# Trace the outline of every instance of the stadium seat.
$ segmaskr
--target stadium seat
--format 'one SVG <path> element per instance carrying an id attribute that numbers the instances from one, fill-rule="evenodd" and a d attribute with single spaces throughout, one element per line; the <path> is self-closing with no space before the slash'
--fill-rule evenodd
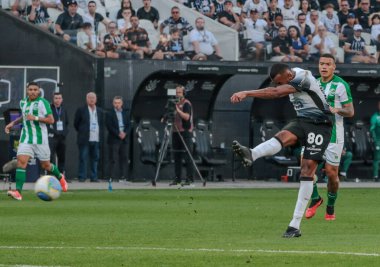
<path id="1" fill-rule="evenodd" d="M 120 8 L 121 7 L 111 7 L 107 9 L 108 14 L 109 12 L 108 18 L 112 21 L 116 22 L 117 20 L 117 14 Z"/>
<path id="2" fill-rule="evenodd" d="M 157 161 L 159 141 L 158 131 L 152 126 L 150 121 L 142 118 L 136 130 L 138 141 L 141 150 L 140 157 L 141 162 L 145 164 L 151 164 L 155 165 Z"/>
<path id="3" fill-rule="evenodd" d="M 198 120 L 195 127 L 193 131 L 193 137 L 195 146 L 194 149 L 194 158 L 198 164 L 198 167 L 206 169 L 211 176 L 211 180 L 215 180 L 216 176 L 214 168 L 220 166 L 227 164 L 227 159 L 217 158 L 215 154 L 215 148 L 212 147 L 212 135 L 208 128 L 208 124 L 203 120 Z"/>
<path id="4" fill-rule="evenodd" d="M 277 164 L 284 166 L 298 166 L 299 164 L 297 159 L 295 156 L 289 155 L 291 154 L 289 150 L 285 148 L 275 155 L 265 158 L 276 163 Z M 260 128 L 261 141 L 264 142 L 270 139 L 275 136 L 275 134 L 279 132 L 280 131 L 273 120 L 264 120 L 262 125 Z"/>
<path id="5" fill-rule="evenodd" d="M 362 32 L 361 35 L 361 37 L 365 40 L 365 44 L 369 46 L 370 44 L 371 46 L 371 34 L 366 32 Z"/>
<path id="6" fill-rule="evenodd" d="M 120 6 L 120 1 L 116 0 L 105 0 L 104 2 L 106 11 L 109 12 L 114 9 L 115 9 L 119 10 L 121 5 Z"/>
<path id="7" fill-rule="evenodd" d="M 372 157 L 373 153 L 370 133 L 368 128 L 362 120 L 357 120 L 350 128 L 350 139 L 352 146 L 353 159 L 353 163 L 369 163 L 372 161 Z"/>
<path id="8" fill-rule="evenodd" d="M 63 12 L 55 8 L 48 8 L 47 10 L 51 20 L 54 22 L 56 21 L 59 15 L 63 13 Z"/>

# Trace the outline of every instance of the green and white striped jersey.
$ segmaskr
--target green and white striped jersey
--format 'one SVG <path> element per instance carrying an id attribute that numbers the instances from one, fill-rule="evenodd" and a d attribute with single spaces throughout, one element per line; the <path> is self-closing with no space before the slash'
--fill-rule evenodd
<path id="1" fill-rule="evenodd" d="M 318 79 L 319 82 L 324 91 L 326 98 L 327 102 L 331 107 L 338 108 L 342 108 L 342 104 L 352 103 L 352 99 L 350 87 L 347 82 L 340 77 L 336 75 L 334 75 L 331 81 L 326 83 L 322 82 L 321 78 Z M 332 135 L 329 143 L 344 143 L 344 129 L 343 116 L 339 115 L 340 114 L 335 114 L 335 121 L 333 125 Z"/>
<path id="2" fill-rule="evenodd" d="M 22 112 L 23 120 L 23 127 L 21 132 L 20 143 L 29 144 L 48 144 L 48 134 L 47 125 L 38 121 L 32 121 L 26 120 L 27 115 L 30 114 L 40 117 L 44 118 L 51 114 L 52 114 L 51 108 L 49 103 L 46 99 L 39 97 L 33 101 L 29 101 L 27 96 L 27 98 L 20 100 L 20 108 Z"/>

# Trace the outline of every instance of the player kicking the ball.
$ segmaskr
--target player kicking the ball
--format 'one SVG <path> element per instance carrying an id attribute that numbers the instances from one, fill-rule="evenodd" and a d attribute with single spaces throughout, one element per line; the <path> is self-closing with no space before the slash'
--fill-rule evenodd
<path id="1" fill-rule="evenodd" d="M 300 185 L 298 197 L 292 219 L 283 237 L 288 238 L 301 236 L 300 226 L 302 218 L 313 190 L 313 178 L 319 162 L 323 160 L 323 155 L 330 140 L 332 127 L 332 115 L 327 104 L 326 100 L 317 80 L 313 76 L 310 71 L 298 68 L 291 68 L 287 65 L 282 63 L 278 63 L 273 65 L 270 71 L 270 78 L 276 86 L 267 88 L 248 91 L 237 92 L 231 96 L 231 103 L 237 103 L 242 101 L 248 97 L 254 97 L 266 99 L 279 98 L 289 95 L 291 101 L 298 116 L 290 122 L 279 132 L 272 138 L 252 149 L 243 146 L 234 140 L 232 146 L 234 151 L 241 159 L 245 166 L 251 166 L 254 161 L 259 158 L 276 154 L 284 147 L 292 146 L 299 142 L 301 145 L 305 146 L 303 159 L 301 164 Z"/>
<path id="2" fill-rule="evenodd" d="M 47 124 L 53 124 L 54 120 L 50 106 L 47 100 L 39 96 L 40 94 L 40 89 L 37 83 L 31 81 L 27 86 L 27 98 L 20 100 L 20 108 L 22 112 L 22 116 L 5 126 L 5 131 L 8 135 L 12 127 L 22 121 L 23 123 L 17 154 L 16 185 L 16 190 L 9 190 L 8 195 L 17 200 L 22 200 L 21 192 L 26 179 L 26 169 L 28 162 L 31 157 L 35 157 L 39 159 L 42 168 L 51 173 L 58 178 L 62 187 L 62 191 L 66 192 L 68 187 L 64 176 L 55 165 L 50 163 L 50 151 L 48 141 L 48 137 Z"/>
<path id="3" fill-rule="evenodd" d="M 339 182 L 338 171 L 341 157 L 344 145 L 344 130 L 343 117 L 354 117 L 354 109 L 352 101 L 351 91 L 349 85 L 340 77 L 334 74 L 335 68 L 336 68 L 334 55 L 328 54 L 322 54 L 319 60 L 319 72 L 321 77 L 318 79 L 326 97 L 331 111 L 335 116 L 334 125 L 330 142 L 325 152 L 325 171 L 328 178 L 327 189 L 327 203 L 325 217 L 326 220 L 335 220 L 335 214 L 334 207 L 339 186 Z M 316 181 L 314 181 L 313 191 L 309 207 L 306 211 L 305 216 L 308 219 L 314 216 L 318 207 L 323 203 L 323 200 L 318 193 Z"/>

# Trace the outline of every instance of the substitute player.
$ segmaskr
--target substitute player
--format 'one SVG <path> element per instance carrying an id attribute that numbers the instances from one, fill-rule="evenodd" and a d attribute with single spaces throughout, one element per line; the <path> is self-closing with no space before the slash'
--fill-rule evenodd
<path id="1" fill-rule="evenodd" d="M 313 190 L 313 177 L 317 168 L 318 162 L 322 161 L 324 152 L 328 145 L 331 136 L 332 124 L 332 114 L 329 109 L 325 98 L 316 78 L 312 76 L 311 72 L 300 68 L 291 68 L 287 65 L 282 63 L 277 63 L 272 66 L 270 73 L 270 78 L 278 86 L 261 89 L 248 91 L 243 91 L 233 94 L 231 98 L 231 103 L 239 103 L 247 97 L 254 97 L 266 99 L 283 97 L 288 95 L 292 103 L 297 114 L 297 118 L 288 123 L 285 127 L 272 138 L 250 150 L 250 149 L 241 145 L 237 141 L 233 141 L 233 150 L 242 160 L 244 166 L 250 166 L 256 159 L 278 153 L 282 148 L 294 145 L 298 142 L 305 146 L 303 159 L 301 164 L 300 185 L 297 202 L 295 208 L 292 219 L 283 237 L 288 238 L 301 236 L 300 226 L 302 218 Z"/>
<path id="2" fill-rule="evenodd" d="M 325 152 L 325 171 L 328 178 L 327 189 L 327 195 L 328 201 L 326 209 L 325 218 L 327 220 L 335 220 L 336 216 L 335 217 L 334 207 L 339 186 L 339 180 L 338 171 L 344 144 L 344 126 L 343 117 L 354 117 L 354 105 L 353 107 L 350 85 L 340 77 L 334 74 L 336 68 L 334 55 L 328 54 L 322 54 L 319 60 L 319 72 L 321 76 L 318 80 L 321 86 L 322 87 L 331 111 L 335 116 L 335 120 L 333 126 L 332 135 L 328 146 Z M 314 216 L 318 207 L 323 203 L 323 201 L 318 192 L 316 180 L 314 182 L 313 191 L 309 207 L 306 211 L 305 216 L 308 219 Z"/>
<path id="3" fill-rule="evenodd" d="M 68 187 L 64 176 L 55 165 L 50 163 L 50 151 L 48 141 L 48 133 L 46 125 L 54 123 L 54 120 L 50 106 L 47 100 L 39 96 L 40 94 L 40 89 L 38 84 L 34 82 L 30 82 L 27 86 L 27 98 L 20 100 L 20 108 L 22 112 L 22 116 L 5 126 L 5 131 L 8 135 L 12 127 L 22 121 L 23 123 L 17 154 L 16 185 L 16 190 L 9 190 L 8 195 L 17 200 L 22 200 L 21 192 L 26 179 L 26 169 L 28 162 L 31 157 L 35 157 L 39 159 L 42 168 L 47 171 L 50 172 L 59 179 L 63 191 L 66 192 Z"/>

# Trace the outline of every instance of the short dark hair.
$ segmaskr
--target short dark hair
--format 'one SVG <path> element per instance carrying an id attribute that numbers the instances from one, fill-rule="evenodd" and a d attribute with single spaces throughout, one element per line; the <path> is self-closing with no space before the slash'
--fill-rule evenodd
<path id="1" fill-rule="evenodd" d="M 177 28 L 173 28 L 170 30 L 170 34 L 177 33 L 181 31 Z"/>
<path id="2" fill-rule="evenodd" d="M 27 87 L 32 86 L 37 86 L 39 89 L 40 87 L 38 83 L 33 81 L 31 81 L 27 83 Z"/>
<path id="3" fill-rule="evenodd" d="M 121 96 L 114 96 L 113 100 L 122 100 L 123 102 L 123 97 Z"/>
<path id="4" fill-rule="evenodd" d="M 320 58 L 324 57 L 325 58 L 330 58 L 334 60 L 335 63 L 335 58 L 332 54 L 328 53 L 325 53 L 321 55 Z"/>
<path id="5" fill-rule="evenodd" d="M 57 95 L 61 95 L 62 97 L 62 93 L 60 92 L 54 92 L 53 95 L 53 97 Z"/>
<path id="6" fill-rule="evenodd" d="M 301 16 L 306 16 L 306 14 L 304 13 L 300 13 L 297 15 L 297 19 L 298 18 Z"/>
<path id="7" fill-rule="evenodd" d="M 275 16 L 275 18 L 279 17 L 283 18 L 283 15 L 280 13 L 276 13 Z"/>
<path id="8" fill-rule="evenodd" d="M 82 24 L 82 28 L 85 29 L 93 27 L 92 26 L 92 24 L 88 22 L 86 22 Z"/>
<path id="9" fill-rule="evenodd" d="M 90 4 L 95 4 L 96 6 L 96 2 L 92 0 L 88 2 L 88 6 Z"/>
<path id="10" fill-rule="evenodd" d="M 278 74 L 282 74 L 282 73 L 290 68 L 287 64 L 281 63 L 275 63 L 277 64 L 273 64 L 270 71 L 270 75 L 269 76 L 272 81 Z"/>

